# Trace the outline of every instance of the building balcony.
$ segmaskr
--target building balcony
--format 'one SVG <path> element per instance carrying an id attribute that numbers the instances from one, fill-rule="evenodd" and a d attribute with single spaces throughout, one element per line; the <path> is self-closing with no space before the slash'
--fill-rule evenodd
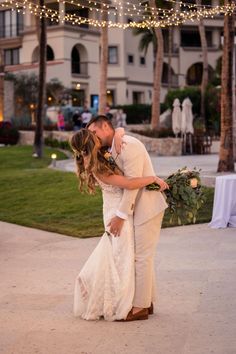
<path id="1" fill-rule="evenodd" d="M 14 48 L 18 48 L 22 46 L 22 42 L 23 38 L 21 36 L 19 37 L 0 37 L 0 43 L 1 48 L 5 49 Z"/>
<path id="2" fill-rule="evenodd" d="M 73 61 L 71 65 L 71 73 L 73 77 L 82 77 L 87 78 L 88 76 L 88 62 L 77 62 Z"/>
<path id="3" fill-rule="evenodd" d="M 18 24 L 12 25 L 8 25 L 0 24 L 0 39 L 5 38 L 15 38 L 21 36 L 22 36 L 23 26 L 23 25 Z"/>
<path id="4" fill-rule="evenodd" d="M 176 88 L 179 87 L 178 76 L 179 75 L 173 74 L 172 73 L 170 83 L 172 88 Z M 169 86 L 168 79 L 167 77 L 163 77 L 162 80 L 162 87 L 167 87 Z"/>
<path id="5" fill-rule="evenodd" d="M 187 46 L 183 46 L 181 47 L 183 51 L 190 52 L 202 52 L 202 47 L 200 46 L 195 47 Z M 220 51 L 222 49 L 218 46 L 217 46 L 211 45 L 213 46 L 208 46 L 207 49 L 208 52 Z"/>

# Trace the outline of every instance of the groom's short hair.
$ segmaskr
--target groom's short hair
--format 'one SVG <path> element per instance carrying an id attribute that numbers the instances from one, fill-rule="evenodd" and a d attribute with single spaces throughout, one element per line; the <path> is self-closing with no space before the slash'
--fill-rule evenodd
<path id="1" fill-rule="evenodd" d="M 114 130 L 114 128 L 111 121 L 107 116 L 103 115 L 100 115 L 93 117 L 86 126 L 86 128 L 89 128 L 90 125 L 94 123 L 95 124 L 101 125 L 104 121 L 105 122 L 109 125 L 112 130 Z"/>

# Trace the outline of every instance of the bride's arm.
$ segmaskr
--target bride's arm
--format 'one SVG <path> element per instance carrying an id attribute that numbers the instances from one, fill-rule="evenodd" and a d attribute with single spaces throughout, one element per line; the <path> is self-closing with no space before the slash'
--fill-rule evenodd
<path id="1" fill-rule="evenodd" d="M 152 183 L 158 183 L 158 177 L 154 176 L 140 177 L 133 177 L 131 178 L 119 175 L 114 175 L 116 174 L 110 175 L 105 175 L 99 174 L 98 177 L 103 183 L 110 185 L 116 186 L 123 189 L 133 190 L 142 188 Z"/>

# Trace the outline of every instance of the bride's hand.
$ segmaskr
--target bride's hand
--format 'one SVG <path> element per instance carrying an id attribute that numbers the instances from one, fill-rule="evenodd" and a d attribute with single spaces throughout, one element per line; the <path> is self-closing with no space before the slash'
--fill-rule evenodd
<path id="1" fill-rule="evenodd" d="M 115 236 L 120 236 L 121 230 L 123 226 L 124 222 L 124 219 L 121 218 L 117 216 L 116 216 L 111 219 L 111 220 L 108 224 L 109 229 L 110 233 L 114 235 Z"/>
<path id="2" fill-rule="evenodd" d="M 125 134 L 125 132 L 124 128 L 120 127 L 115 129 L 114 141 L 115 147 L 117 154 L 120 154 L 121 153 L 122 143 L 122 139 Z"/>
<path id="3" fill-rule="evenodd" d="M 155 179 L 154 183 L 156 183 L 160 186 L 160 190 L 158 191 L 164 191 L 165 189 L 169 189 L 169 185 L 162 179 L 156 176 Z"/>

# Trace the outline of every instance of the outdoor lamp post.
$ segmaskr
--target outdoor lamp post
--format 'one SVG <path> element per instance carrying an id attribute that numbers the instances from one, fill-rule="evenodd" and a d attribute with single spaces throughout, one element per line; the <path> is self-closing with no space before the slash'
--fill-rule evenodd
<path id="1" fill-rule="evenodd" d="M 31 124 L 34 125 L 36 124 L 35 117 L 35 107 L 36 107 L 34 103 L 31 103 L 30 106 L 31 120 Z"/>
<path id="2" fill-rule="evenodd" d="M 52 162 L 52 167 L 56 168 L 54 167 L 56 167 L 56 162 L 57 156 L 54 152 L 51 156 Z"/>

